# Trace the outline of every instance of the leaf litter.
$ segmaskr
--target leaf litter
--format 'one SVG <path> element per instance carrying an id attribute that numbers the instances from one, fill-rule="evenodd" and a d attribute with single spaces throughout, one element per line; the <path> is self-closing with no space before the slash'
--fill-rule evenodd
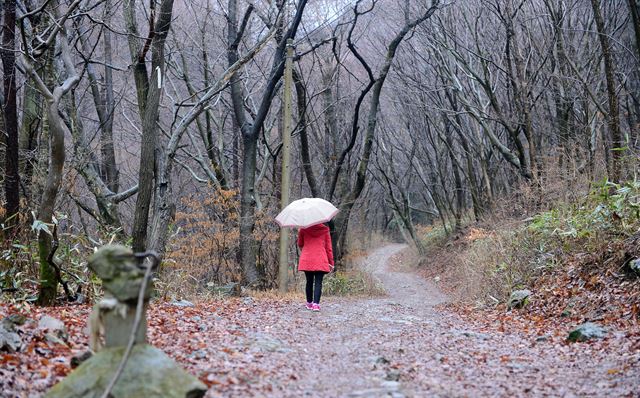
<path id="1" fill-rule="evenodd" d="M 373 253 L 366 261 L 377 265 L 370 270 L 380 278 L 389 292 L 388 296 L 374 299 L 330 297 L 322 302 L 322 313 L 313 313 L 304 309 L 303 300 L 267 298 L 235 299 L 196 302 L 194 307 L 177 307 L 168 302 L 152 302 L 148 317 L 150 343 L 162 349 L 210 387 L 206 397 L 339 397 L 369 397 L 546 396 L 637 397 L 640 386 L 640 329 L 631 322 L 612 324 L 613 330 L 605 339 L 582 343 L 567 344 L 565 338 L 573 323 L 563 318 L 550 319 L 535 313 L 505 312 L 499 308 L 479 310 L 468 306 L 447 304 L 434 286 L 410 273 L 396 272 L 382 267 L 402 246 L 386 246 Z M 21 352 L 0 354 L 0 389 L 3 397 L 37 397 L 71 371 L 70 358 L 88 349 L 85 328 L 90 306 L 66 306 L 54 308 L 22 307 L 0 303 L 0 317 L 21 312 L 32 320 L 19 328 L 23 343 Z M 47 342 L 41 331 L 36 330 L 37 320 L 44 315 L 56 317 L 65 323 L 69 336 L 66 345 Z"/>

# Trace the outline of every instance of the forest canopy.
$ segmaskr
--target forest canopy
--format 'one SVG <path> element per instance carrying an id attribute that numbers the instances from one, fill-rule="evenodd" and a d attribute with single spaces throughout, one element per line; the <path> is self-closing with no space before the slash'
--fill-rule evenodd
<path id="1" fill-rule="evenodd" d="M 2 0 L 2 67 L 0 163 L 2 183 L 3 289 L 14 289 L 15 274 L 26 273 L 39 288 L 38 301 L 48 306 L 55 301 L 61 280 L 68 297 L 83 284 L 82 261 L 98 245 L 120 241 L 138 251 L 153 250 L 164 255 L 162 269 L 191 276 L 195 284 L 240 282 L 269 288 L 277 284 L 278 228 L 273 219 L 280 209 L 281 179 L 285 102 L 283 77 L 288 46 L 292 46 L 292 115 L 291 198 L 322 197 L 341 209 L 331 229 L 337 258 L 342 259 L 374 233 L 395 234 L 423 251 L 417 228 L 439 222 L 449 234 L 502 208 L 521 215 L 588 189 L 591 182 L 605 180 L 618 183 L 635 178 L 640 141 L 640 7 L 636 0 L 261 0 L 193 1 L 153 0 Z"/>

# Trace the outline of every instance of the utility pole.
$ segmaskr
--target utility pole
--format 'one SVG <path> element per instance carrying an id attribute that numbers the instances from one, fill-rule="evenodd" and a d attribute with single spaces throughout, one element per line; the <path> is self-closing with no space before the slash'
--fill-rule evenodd
<path id="1" fill-rule="evenodd" d="M 282 150 L 282 167 L 281 190 L 281 209 L 283 209 L 289 204 L 290 198 L 290 160 L 292 125 L 292 73 L 293 51 L 293 39 L 287 39 L 286 56 L 284 76 L 284 91 L 283 95 L 284 109 L 283 115 Z M 288 276 L 288 260 L 289 230 L 286 228 L 281 228 L 280 233 L 280 244 L 278 281 L 279 291 L 283 293 L 287 291 Z"/>

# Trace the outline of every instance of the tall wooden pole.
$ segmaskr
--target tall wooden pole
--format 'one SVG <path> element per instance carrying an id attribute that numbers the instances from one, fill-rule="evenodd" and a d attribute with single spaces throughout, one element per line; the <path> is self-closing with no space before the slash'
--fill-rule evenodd
<path id="1" fill-rule="evenodd" d="M 284 105 L 282 141 L 283 139 L 282 158 L 281 200 L 281 207 L 282 209 L 288 205 L 290 200 L 290 160 L 292 125 L 292 72 L 293 50 L 293 39 L 288 39 L 287 44 L 284 77 L 284 88 L 283 99 Z M 280 233 L 280 243 L 278 285 L 280 292 L 286 292 L 288 280 L 288 260 L 289 230 L 286 228 L 281 228 Z"/>

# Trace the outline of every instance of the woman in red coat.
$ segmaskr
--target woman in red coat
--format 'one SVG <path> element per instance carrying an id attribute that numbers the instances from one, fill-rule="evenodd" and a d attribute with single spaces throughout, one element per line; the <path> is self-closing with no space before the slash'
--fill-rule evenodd
<path id="1" fill-rule="evenodd" d="M 334 263 L 330 233 L 329 227 L 323 224 L 319 224 L 305 228 L 299 229 L 297 245 L 302 249 L 299 261 L 298 269 L 305 272 L 306 280 L 306 297 L 307 301 L 306 308 L 315 311 L 320 311 L 320 300 L 322 288 L 323 275 L 332 271 L 334 267 Z"/>

